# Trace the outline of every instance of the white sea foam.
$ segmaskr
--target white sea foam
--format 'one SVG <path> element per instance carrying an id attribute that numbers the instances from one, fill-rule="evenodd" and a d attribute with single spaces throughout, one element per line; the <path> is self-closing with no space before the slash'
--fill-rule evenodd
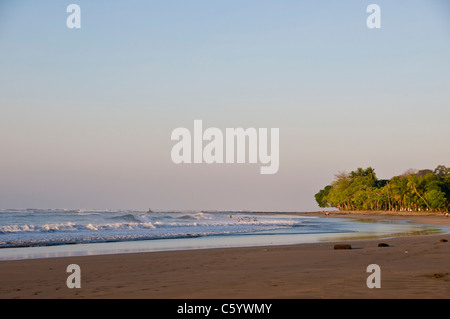
<path id="1" fill-rule="evenodd" d="M 119 211 L 107 210 L 84 210 L 29 209 L 25 210 L 3 210 L 0 215 L 0 247 L 6 247 L 89 242 L 117 241 L 147 239 L 175 238 L 253 233 L 282 229 L 288 229 L 303 225 L 304 218 L 275 215 L 260 215 L 256 218 L 251 215 L 239 214 L 231 219 L 227 213 L 210 213 L 194 211 L 188 212 L 161 212 L 151 213 L 140 211 L 123 210 Z"/>

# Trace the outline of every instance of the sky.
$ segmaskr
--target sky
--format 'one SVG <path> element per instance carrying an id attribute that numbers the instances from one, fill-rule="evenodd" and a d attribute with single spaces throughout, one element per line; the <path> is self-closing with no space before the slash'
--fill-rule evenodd
<path id="1" fill-rule="evenodd" d="M 450 4 L 444 0 L 361 1 L 265 0 L 116 1 L 84 0 L 61 1 L 1 0 L 0 10 L 0 208 L 53 208 L 106 209 L 317 211 L 314 194 L 333 181 L 335 174 L 372 166 L 379 178 L 390 178 L 409 169 L 433 169 L 440 164 L 450 166 L 450 88 Z M 260 175 L 260 164 L 174 164 L 171 159 L 171 132 L 178 127 L 192 129 L 195 119 L 202 119 L 204 128 L 280 128 L 279 172 L 271 175 Z M 369 29 L 366 24 L 368 4 L 377 3 L 381 10 L 381 29 Z M 66 7 L 73 2 L 81 8 L 81 29 L 68 29 Z"/>

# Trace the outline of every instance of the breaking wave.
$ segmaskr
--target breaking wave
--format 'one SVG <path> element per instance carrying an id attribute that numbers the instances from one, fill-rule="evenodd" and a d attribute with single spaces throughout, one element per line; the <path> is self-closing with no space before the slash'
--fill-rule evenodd
<path id="1" fill-rule="evenodd" d="M 285 218 L 270 216 L 249 216 L 233 217 L 224 213 L 186 212 L 160 212 L 152 213 L 140 211 L 115 211 L 105 210 L 101 211 L 87 210 L 45 210 L 28 209 L 24 210 L 0 210 L 0 248 L 11 247 L 45 245 L 136 240 L 171 238 L 187 238 L 203 236 L 242 234 L 272 230 L 298 227 L 302 225 L 302 221 L 297 218 Z"/>

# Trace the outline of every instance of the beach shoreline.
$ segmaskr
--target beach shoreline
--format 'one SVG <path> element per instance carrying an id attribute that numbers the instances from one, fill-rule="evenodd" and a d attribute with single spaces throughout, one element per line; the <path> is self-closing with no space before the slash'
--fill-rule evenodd
<path id="1" fill-rule="evenodd" d="M 318 212 L 308 212 L 304 213 L 300 212 L 296 213 L 291 213 L 289 214 L 304 216 L 327 217 L 342 218 L 365 219 L 363 218 L 378 219 L 402 220 L 414 223 L 432 225 L 450 225 L 450 217 L 445 217 L 444 213 L 440 213 L 420 212 L 405 212 L 383 211 L 322 211 Z"/>
<path id="2" fill-rule="evenodd" d="M 355 240 L 304 244 L 231 248 L 217 248 L 86 256 L 0 261 L 0 299 L 25 298 L 82 298 L 86 299 L 105 298 L 184 299 L 199 298 L 214 299 L 218 298 L 243 299 L 267 298 L 271 299 L 350 298 L 378 299 L 417 298 L 448 299 L 450 295 L 450 234 L 409 236 L 384 239 Z M 450 225 L 450 219 L 437 215 L 412 215 L 367 213 L 331 212 L 329 217 L 401 219 L 416 223 L 442 225 Z M 78 264 L 81 269 L 81 288 L 69 289 L 65 283 L 69 274 L 65 271 L 69 264 Z M 368 288 L 366 282 L 368 275 L 367 266 L 371 264 L 379 264 L 381 271 L 381 288 Z M 335 250 L 333 245 L 341 243 L 350 244 L 353 249 Z M 308 216 L 324 216 L 324 212 L 293 213 Z M 380 242 L 387 243 L 390 247 L 377 247 Z"/>

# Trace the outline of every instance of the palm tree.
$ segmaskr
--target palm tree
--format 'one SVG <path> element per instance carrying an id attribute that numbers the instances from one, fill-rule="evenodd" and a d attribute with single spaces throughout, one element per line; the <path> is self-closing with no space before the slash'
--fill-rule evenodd
<path id="1" fill-rule="evenodd" d="M 415 195 L 416 194 L 420 199 L 424 200 L 423 201 L 430 210 L 432 209 L 428 203 L 418 191 L 417 189 L 418 181 L 417 176 L 412 174 L 408 176 L 408 178 L 407 187 L 411 189 Z"/>

